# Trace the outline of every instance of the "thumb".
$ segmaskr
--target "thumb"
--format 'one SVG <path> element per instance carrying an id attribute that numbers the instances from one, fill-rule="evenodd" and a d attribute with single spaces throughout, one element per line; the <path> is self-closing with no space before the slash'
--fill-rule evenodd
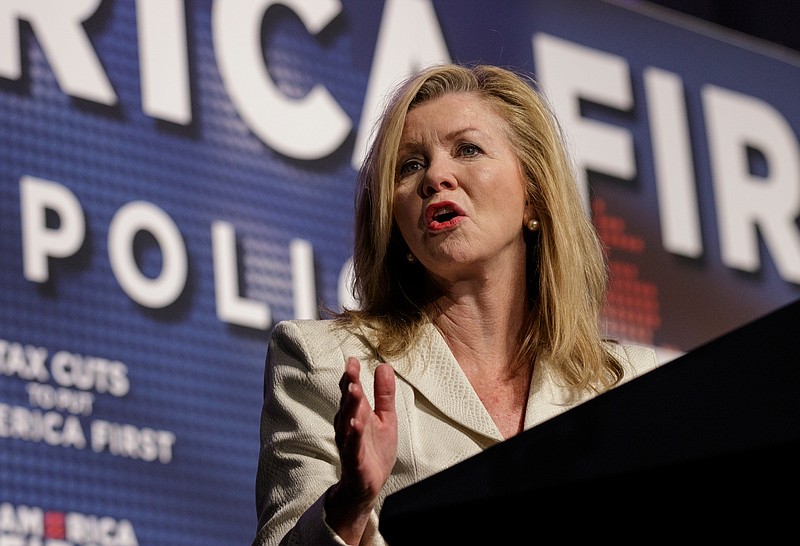
<path id="1" fill-rule="evenodd" d="M 374 412 L 383 418 L 385 413 L 389 413 L 393 414 L 395 411 L 395 377 L 393 368 L 388 364 L 385 363 L 378 366 L 375 371 L 375 386 L 374 388 L 375 402 Z"/>

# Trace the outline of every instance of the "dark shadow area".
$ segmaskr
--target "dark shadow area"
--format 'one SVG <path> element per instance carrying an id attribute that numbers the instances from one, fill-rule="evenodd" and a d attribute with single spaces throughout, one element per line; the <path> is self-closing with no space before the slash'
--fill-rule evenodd
<path id="1" fill-rule="evenodd" d="M 800 18 L 800 2 L 781 0 L 764 0 L 757 2 L 750 0 L 647 0 L 651 3 L 675 10 L 741 32 L 796 50 L 800 52 L 800 33 L 796 31 L 797 22 Z"/>

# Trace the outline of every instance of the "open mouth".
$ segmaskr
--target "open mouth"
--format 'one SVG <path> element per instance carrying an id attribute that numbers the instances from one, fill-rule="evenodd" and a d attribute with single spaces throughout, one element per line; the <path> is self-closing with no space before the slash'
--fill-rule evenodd
<path id="1" fill-rule="evenodd" d="M 429 229 L 438 230 L 450 228 L 458 224 L 465 215 L 463 211 L 454 202 L 442 202 L 431 204 L 428 208 L 426 212 L 427 221 Z"/>
<path id="2" fill-rule="evenodd" d="M 458 216 L 458 213 L 453 210 L 443 209 L 436 212 L 433 217 L 433 220 L 440 223 L 449 221 Z"/>

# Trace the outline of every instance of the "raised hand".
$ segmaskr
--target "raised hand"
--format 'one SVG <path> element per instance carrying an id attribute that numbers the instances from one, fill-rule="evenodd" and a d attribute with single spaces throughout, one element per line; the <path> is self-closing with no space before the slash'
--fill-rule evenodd
<path id="1" fill-rule="evenodd" d="M 397 447 L 397 418 L 395 408 L 395 373 L 389 364 L 380 364 L 375 371 L 374 392 L 375 408 L 371 408 L 360 381 L 360 362 L 355 357 L 348 357 L 339 385 L 341 392 L 340 407 L 334 418 L 335 440 L 339 451 L 342 470 L 340 481 L 329 491 L 325 505 L 328 524 L 348 543 L 358 543 L 367 523 L 370 512 L 396 461 Z"/>

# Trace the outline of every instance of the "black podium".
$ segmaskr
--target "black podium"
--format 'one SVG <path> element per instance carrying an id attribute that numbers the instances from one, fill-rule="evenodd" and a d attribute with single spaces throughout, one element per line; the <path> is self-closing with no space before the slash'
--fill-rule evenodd
<path id="1" fill-rule="evenodd" d="M 527 544 L 554 537 L 566 540 L 607 538 L 661 543 L 666 540 L 771 538 L 796 536 L 800 512 L 800 300 L 714 340 L 646 374 L 387 498 L 381 514 L 380 530 L 391 546 L 431 544 Z"/>

